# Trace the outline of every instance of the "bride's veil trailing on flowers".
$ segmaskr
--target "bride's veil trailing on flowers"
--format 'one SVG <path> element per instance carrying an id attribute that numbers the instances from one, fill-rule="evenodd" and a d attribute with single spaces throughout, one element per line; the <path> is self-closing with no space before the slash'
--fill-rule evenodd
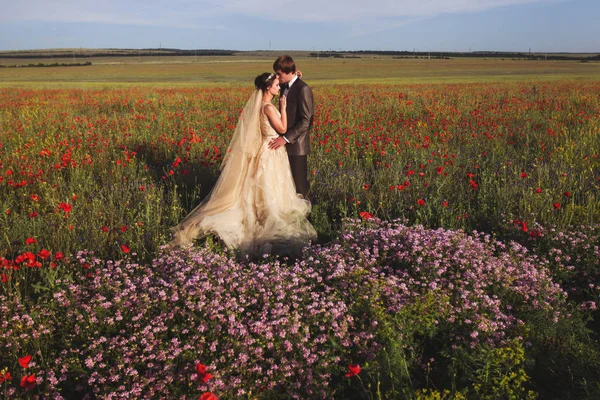
<path id="1" fill-rule="evenodd" d="M 206 198 L 186 217 L 176 226 L 171 229 L 175 237 L 169 244 L 174 246 L 190 244 L 197 237 L 204 234 L 200 224 L 204 218 L 223 212 L 231 207 L 239 197 L 248 176 L 253 176 L 252 171 L 255 167 L 254 162 L 260 148 L 262 139 L 260 129 L 260 113 L 262 102 L 262 91 L 257 89 L 252 94 L 244 107 L 222 163 L 219 177 L 214 187 Z"/>

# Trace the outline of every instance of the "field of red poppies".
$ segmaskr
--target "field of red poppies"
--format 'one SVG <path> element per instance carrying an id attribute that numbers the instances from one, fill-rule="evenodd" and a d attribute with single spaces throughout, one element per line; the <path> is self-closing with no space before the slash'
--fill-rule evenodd
<path id="1" fill-rule="evenodd" d="M 290 313 L 304 323 L 280 322 L 293 332 L 306 330 L 270 347 L 271 336 L 239 334 L 240 343 L 218 344 L 227 331 L 191 337 L 180 328 L 196 313 L 211 322 L 190 325 L 202 330 L 227 330 L 232 338 L 247 323 L 252 305 L 272 302 L 266 298 L 244 305 L 238 296 L 228 300 L 225 313 L 240 318 L 240 327 L 205 310 L 191 308 L 182 315 L 162 315 L 177 291 L 159 289 L 169 265 L 186 277 L 185 259 L 204 266 L 227 265 L 227 272 L 248 280 L 234 256 L 223 251 L 215 237 L 198 245 L 226 259 L 216 262 L 209 255 L 163 254 L 169 231 L 213 186 L 230 135 L 250 91 L 250 87 L 65 89 L 0 89 L 0 309 L 4 315 L 0 327 L 0 386 L 6 395 L 63 398 L 148 398 L 160 393 L 189 398 L 210 392 L 221 398 L 392 398 L 536 398 L 591 398 L 600 392 L 598 335 L 597 312 L 600 290 L 600 82 L 470 84 L 314 86 L 316 113 L 309 163 L 314 224 L 320 240 L 301 260 L 262 260 L 248 268 L 264 273 L 275 265 L 293 269 L 295 276 L 269 277 L 283 286 L 263 289 L 280 295 L 282 305 L 270 304 L 274 313 Z M 440 256 L 413 236 L 408 249 L 422 255 L 399 259 L 385 242 L 407 244 L 407 237 L 396 237 L 401 229 L 418 229 L 418 236 L 453 231 L 440 254 L 456 246 L 452 256 Z M 489 257 L 454 270 L 452 277 L 438 282 L 445 272 L 407 277 L 419 268 L 447 267 L 468 253 L 462 240 L 474 230 L 474 241 L 490 246 Z M 515 284 L 511 289 L 490 281 L 482 291 L 471 285 L 466 305 L 452 289 L 482 273 L 480 263 L 499 263 L 498 278 Z M 149 346 L 164 359 L 140 356 L 146 343 L 131 339 L 144 329 L 154 332 L 148 342 L 189 338 L 190 343 Z M 145 264 L 161 274 L 137 285 L 151 290 L 107 305 L 124 288 L 132 292 Z M 138 326 L 105 322 L 137 304 L 145 311 Z M 307 300 L 289 286 L 289 278 L 310 282 L 326 296 Z M 368 244 L 348 238 L 382 230 L 387 221 L 394 221 L 379 242 Z M 349 266 L 342 275 L 318 269 L 310 260 L 334 263 Z M 311 310 L 312 301 L 331 326 L 312 332 L 319 319 Z M 353 293 L 355 301 L 342 305 L 335 291 Z M 323 283 L 302 269 L 308 265 L 328 277 Z M 241 353 L 257 364 L 230 366 Z M 157 317 L 175 333 L 160 337 Z M 535 272 L 542 274 L 526 290 L 520 288 Z M 219 282 L 213 271 L 193 279 Z M 76 305 L 97 304 L 92 311 L 69 310 Z M 511 261 L 524 276 L 512 282 Z M 389 282 L 370 275 L 375 267 Z M 491 311 L 493 301 L 500 301 L 502 310 Z M 228 282 L 222 290 L 236 290 L 237 284 Z M 335 258 L 352 252 L 357 260 Z M 452 315 L 462 323 L 444 322 Z M 305 308 L 296 307 L 291 292 Z M 145 362 L 131 366 L 137 355 Z M 407 328 L 416 320 L 423 328 Z M 362 275 L 369 287 L 360 287 Z M 307 356 L 316 358 L 306 367 Z"/>
<path id="2" fill-rule="evenodd" d="M 310 164 L 315 223 L 323 234 L 335 232 L 342 217 L 374 216 L 385 219 L 402 218 L 431 227 L 474 229 L 504 235 L 512 220 L 532 239 L 540 235 L 539 225 L 561 229 L 574 225 L 590 225 L 600 222 L 600 136 L 600 84 L 502 84 L 496 85 L 342 86 L 316 89 L 316 117 Z M 27 252 L 51 251 L 43 260 L 56 261 L 55 253 L 70 254 L 82 248 L 94 249 L 100 255 L 115 256 L 128 250 L 152 256 L 171 227 L 202 198 L 214 183 L 223 154 L 240 111 L 249 93 L 249 89 L 131 89 L 103 90 L 0 90 L 1 123 L 0 162 L 3 257 L 13 259 Z"/>

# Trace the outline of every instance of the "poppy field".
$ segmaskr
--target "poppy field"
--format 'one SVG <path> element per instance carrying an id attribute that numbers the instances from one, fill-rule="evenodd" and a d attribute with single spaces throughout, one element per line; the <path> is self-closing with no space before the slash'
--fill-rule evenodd
<path id="1" fill-rule="evenodd" d="M 309 160 L 313 224 L 320 237 L 300 258 L 245 258 L 222 248 L 217 238 L 202 239 L 193 249 L 168 249 L 170 229 L 211 190 L 239 114 L 252 89 L 246 86 L 66 88 L 0 88 L 0 392 L 9 398 L 112 398 L 265 399 L 288 398 L 395 399 L 596 398 L 600 393 L 599 301 L 600 288 L 600 83 L 596 81 L 486 83 L 314 85 L 315 117 Z"/>

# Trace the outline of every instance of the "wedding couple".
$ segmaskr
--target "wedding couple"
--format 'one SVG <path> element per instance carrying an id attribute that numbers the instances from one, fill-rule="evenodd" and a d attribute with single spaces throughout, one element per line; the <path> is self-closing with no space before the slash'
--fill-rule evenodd
<path id="1" fill-rule="evenodd" d="M 221 173 L 212 191 L 187 217 L 172 229 L 174 237 L 169 245 L 178 246 L 191 244 L 194 239 L 209 234 L 217 234 L 227 247 L 254 254 L 295 252 L 317 237 L 316 232 L 307 219 L 310 209 L 307 158 L 310 148 L 310 132 L 314 115 L 312 91 L 296 72 L 296 66 L 292 58 L 286 55 L 278 58 L 273 65 L 274 73 L 264 73 L 255 79 L 255 90 L 246 104 L 240 117 L 221 166 Z M 279 94 L 279 111 L 272 103 L 273 98 Z"/>

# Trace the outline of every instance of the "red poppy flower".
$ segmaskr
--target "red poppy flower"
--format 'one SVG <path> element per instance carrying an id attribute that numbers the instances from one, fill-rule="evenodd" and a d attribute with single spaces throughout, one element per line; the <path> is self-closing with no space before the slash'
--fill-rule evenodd
<path id="1" fill-rule="evenodd" d="M 199 378 L 203 383 L 207 383 L 209 380 L 213 378 L 213 375 L 209 373 L 205 373 L 205 374 L 199 376 Z"/>
<path id="2" fill-rule="evenodd" d="M 561 206 L 560 203 L 556 202 L 553 204 L 553 207 L 558 210 L 562 207 Z"/>
<path id="3" fill-rule="evenodd" d="M 527 178 L 528 176 L 528 174 L 524 172 L 520 174 L 520 177 L 523 178 Z"/>
<path id="4" fill-rule="evenodd" d="M 347 378 L 358 375 L 360 373 L 361 369 L 360 370 L 360 365 L 356 364 L 351 364 L 349 365 L 348 366 L 348 371 L 345 375 Z"/>
<path id="5" fill-rule="evenodd" d="M 121 226 L 120 229 L 122 233 L 123 231 L 123 233 L 127 231 L 129 227 L 127 226 Z"/>
<path id="6" fill-rule="evenodd" d="M 567 198 L 571 197 L 571 193 L 569 191 L 565 191 L 563 195 L 566 197 L 569 197 Z"/>
<path id="7" fill-rule="evenodd" d="M 361 211 L 359 214 L 359 215 L 362 219 L 367 220 L 374 218 L 373 214 L 370 213 L 365 211 Z"/>
<path id="8" fill-rule="evenodd" d="M 11 376 L 10 372 L 6 372 L 3 374 L 0 373 L 0 383 L 4 383 L 3 382 L 12 380 L 12 376 Z"/>
<path id="9" fill-rule="evenodd" d="M 36 258 L 35 254 L 34 254 L 30 252 L 25 252 L 15 258 L 15 264 L 19 264 L 26 261 L 28 266 L 34 263 Z"/>
<path id="10" fill-rule="evenodd" d="M 535 193 L 539 194 L 542 193 L 542 189 L 538 187 L 538 188 L 535 189 Z"/>
<path id="11" fill-rule="evenodd" d="M 25 240 L 26 245 L 36 244 L 37 242 L 37 240 L 33 238 L 29 237 Z"/>
<path id="12" fill-rule="evenodd" d="M 32 358 L 31 354 L 26 356 L 18 359 L 19 363 L 19 364 L 22 368 L 27 369 Z"/>
<path id="13" fill-rule="evenodd" d="M 37 212 L 33 212 L 29 214 L 30 219 L 32 219 L 38 216 L 38 213 Z"/>
<path id="14" fill-rule="evenodd" d="M 207 366 L 201 363 L 197 363 L 195 366 L 196 372 L 200 375 L 205 374 L 207 371 Z"/>
<path id="15" fill-rule="evenodd" d="M 20 386 L 26 389 L 27 390 L 33 390 L 35 387 L 36 383 L 36 379 L 34 374 L 33 374 L 26 376 L 22 377 L 21 381 Z"/>
<path id="16" fill-rule="evenodd" d="M 477 189 L 479 185 L 474 180 L 470 180 L 469 183 L 472 189 Z"/>
<path id="17" fill-rule="evenodd" d="M 203 394 L 199 397 L 199 400 L 218 400 L 218 398 L 217 396 L 210 392 L 207 392 Z"/>
<path id="18" fill-rule="evenodd" d="M 129 253 L 131 251 L 130 247 L 129 247 L 125 245 L 121 245 L 121 248 L 124 253 Z"/>
<path id="19" fill-rule="evenodd" d="M 51 254 L 48 250 L 44 249 L 42 249 L 38 254 L 39 257 L 43 259 L 46 259 L 51 256 Z"/>
<path id="20" fill-rule="evenodd" d="M 54 257 L 56 261 L 59 261 L 64 258 L 64 257 L 63 253 L 59 252 L 57 252 Z"/>
<path id="21" fill-rule="evenodd" d="M 443 201 L 442 204 L 443 207 L 448 207 L 449 204 L 448 201 Z"/>
<path id="22" fill-rule="evenodd" d="M 195 367 L 198 377 L 203 383 L 207 383 L 209 380 L 213 378 L 213 375 L 208 372 L 207 371 L 207 366 L 201 363 L 197 363 Z"/>
<path id="23" fill-rule="evenodd" d="M 9 279 L 8 275 L 7 275 L 3 273 L 1 275 L 1 282 L 4 283 L 8 282 L 9 280 Z"/>
<path id="24" fill-rule="evenodd" d="M 541 237 L 542 235 L 540 231 L 538 230 L 533 230 L 529 233 L 532 238 L 534 238 Z"/>
<path id="25" fill-rule="evenodd" d="M 68 213 L 72 211 L 72 206 L 70 204 L 63 202 L 61 202 L 59 206 L 59 209 L 63 210 L 63 212 Z"/>
<path id="26" fill-rule="evenodd" d="M 419 199 L 418 198 L 417 203 L 419 206 L 424 206 L 426 203 L 424 199 Z"/>
<path id="27" fill-rule="evenodd" d="M 106 231 L 107 233 L 109 229 L 105 226 L 102 226 L 101 230 L 106 233 Z"/>
<path id="28" fill-rule="evenodd" d="M 526 222 L 523 221 L 521 224 L 521 231 L 526 232 L 528 232 L 528 228 Z"/>

